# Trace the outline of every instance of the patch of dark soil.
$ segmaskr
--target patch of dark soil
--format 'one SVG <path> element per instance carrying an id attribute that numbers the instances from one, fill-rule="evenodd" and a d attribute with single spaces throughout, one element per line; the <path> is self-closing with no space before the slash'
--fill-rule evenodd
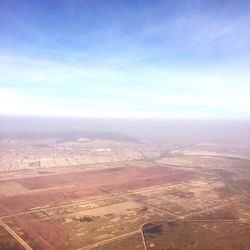
<path id="1" fill-rule="evenodd" d="M 145 231 L 145 233 L 154 234 L 160 234 L 163 232 L 163 228 L 162 225 L 154 225 L 150 223 L 148 224 L 151 224 L 144 229 Z"/>
<path id="2" fill-rule="evenodd" d="M 86 215 L 84 216 L 83 216 L 79 218 L 78 217 L 78 221 L 83 222 L 88 222 L 95 221 L 93 220 L 99 217 L 92 216 Z"/>
<path id="3" fill-rule="evenodd" d="M 170 229 L 174 229 L 177 225 L 175 222 L 171 221 L 172 222 L 168 222 L 167 225 L 169 228 Z"/>

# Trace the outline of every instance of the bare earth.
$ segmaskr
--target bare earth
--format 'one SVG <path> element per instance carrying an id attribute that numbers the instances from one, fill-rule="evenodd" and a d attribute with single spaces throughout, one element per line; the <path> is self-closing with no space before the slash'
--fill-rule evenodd
<path id="1" fill-rule="evenodd" d="M 164 249 L 168 250 L 179 249 L 222 249 L 239 250 L 250 249 L 250 145 L 212 144 L 201 143 L 189 146 L 153 145 L 139 143 L 92 140 L 82 138 L 76 141 L 60 142 L 53 139 L 40 141 L 24 140 L 1 140 L 0 172 L 0 249 L 75 249 L 79 250 L 96 249 L 123 249 L 130 250 Z"/>

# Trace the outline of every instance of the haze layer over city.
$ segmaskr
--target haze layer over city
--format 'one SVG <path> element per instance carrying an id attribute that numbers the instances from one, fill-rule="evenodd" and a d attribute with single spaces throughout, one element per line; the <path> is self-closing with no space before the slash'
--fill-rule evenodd
<path id="1" fill-rule="evenodd" d="M 250 2 L 231 0 L 216 1 L 194 0 L 119 1 L 109 0 L 58 0 L 52 1 L 10 0 L 0 2 L 0 249 L 7 250 L 25 249 L 30 250 L 115 250 L 246 250 L 250 248 L 250 74 Z"/>

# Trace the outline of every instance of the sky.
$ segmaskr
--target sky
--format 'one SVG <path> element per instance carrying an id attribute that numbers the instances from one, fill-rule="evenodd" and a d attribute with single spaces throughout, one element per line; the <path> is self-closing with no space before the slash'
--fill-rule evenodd
<path id="1" fill-rule="evenodd" d="M 139 118 L 143 117 L 220 118 L 250 118 L 250 0 L 226 0 L 170 0 L 166 1 L 150 0 L 53 0 L 34 1 L 22 0 L 0 0 L 0 115 L 32 115 L 78 117 L 130 117 Z"/>

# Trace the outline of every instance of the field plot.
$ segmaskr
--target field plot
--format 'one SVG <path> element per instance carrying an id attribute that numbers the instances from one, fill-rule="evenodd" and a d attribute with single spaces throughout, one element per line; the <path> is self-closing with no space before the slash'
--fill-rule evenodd
<path id="1" fill-rule="evenodd" d="M 175 221 L 162 224 L 156 225 L 148 223 L 144 226 L 143 231 L 148 249 L 164 249 L 168 250 L 177 249 L 187 249 L 194 250 L 203 249 L 201 250 L 228 249 L 232 250 L 239 249 L 248 249 L 250 241 L 249 237 L 250 229 L 249 225 L 235 223 L 221 222 L 219 227 L 216 227 L 216 230 L 210 227 L 204 226 L 201 222 L 185 221 Z M 229 227 L 233 231 L 228 233 L 222 230 Z"/>
<path id="2" fill-rule="evenodd" d="M 136 191 L 140 193 L 153 191 L 155 189 L 163 188 L 162 185 L 173 185 L 191 180 L 197 175 L 191 171 L 177 170 L 161 166 L 147 167 L 140 167 L 135 167 L 111 168 L 97 171 L 87 171 L 19 178 L 8 180 L 2 180 L 0 184 L 8 186 L 8 192 L 2 187 L 0 197 L 3 221 L 8 225 L 34 249 L 73 249 L 84 248 L 102 242 L 111 244 L 111 239 L 118 239 L 140 233 L 141 226 L 151 220 L 171 220 L 177 217 L 164 210 L 160 210 L 153 204 L 149 205 L 136 199 Z M 110 183 L 110 176 L 112 173 L 113 179 Z"/>
<path id="3" fill-rule="evenodd" d="M 195 174 L 190 171 L 176 170 L 158 166 L 160 167 L 148 168 L 137 167 L 117 168 L 113 168 L 101 170 L 77 172 L 36 177 L 20 178 L 10 181 L 6 180 L 0 181 L 0 185 L 7 185 L 10 187 L 7 196 L 4 190 L 0 194 L 0 202 L 3 212 L 10 211 L 7 213 L 26 211 L 32 208 L 35 208 L 55 205 L 96 196 L 107 195 L 110 191 L 119 193 L 120 192 L 157 185 L 186 181 L 193 177 Z M 15 190 L 19 188 L 20 190 L 16 193 L 20 193 L 15 196 Z M 112 182 L 110 182 L 110 176 L 113 176 Z"/>
<path id="4" fill-rule="evenodd" d="M 155 249 L 187 249 L 192 246 L 204 240 L 211 238 L 215 234 L 211 230 L 200 227 L 198 225 L 191 222 L 167 222 L 169 223 L 159 225 L 147 224 L 144 226 L 143 230 L 148 248 Z"/>
<path id="5" fill-rule="evenodd" d="M 87 202 L 76 205 L 66 206 L 38 211 L 6 218 L 4 222 L 9 225 L 17 232 L 24 237 L 25 241 L 33 247 L 42 249 L 46 247 L 58 249 L 73 249 L 82 248 L 118 237 L 125 236 L 132 234 L 139 233 L 140 227 L 149 220 L 170 220 L 175 217 L 165 214 L 153 209 L 137 203 L 122 197 L 116 197 Z M 55 242 L 54 238 L 59 239 Z"/>
<path id="6" fill-rule="evenodd" d="M 135 192 L 131 195 L 135 200 L 143 202 L 145 205 L 152 206 L 159 209 L 170 213 L 178 217 L 180 216 L 184 216 L 207 209 L 218 206 L 223 205 L 228 202 L 226 199 L 222 200 L 220 194 L 217 189 L 220 188 L 225 188 L 225 185 L 215 180 L 206 181 L 204 180 L 191 180 L 185 183 L 177 184 L 172 184 L 165 187 L 157 188 L 142 192 Z M 232 193 L 230 197 L 232 197 Z"/>

